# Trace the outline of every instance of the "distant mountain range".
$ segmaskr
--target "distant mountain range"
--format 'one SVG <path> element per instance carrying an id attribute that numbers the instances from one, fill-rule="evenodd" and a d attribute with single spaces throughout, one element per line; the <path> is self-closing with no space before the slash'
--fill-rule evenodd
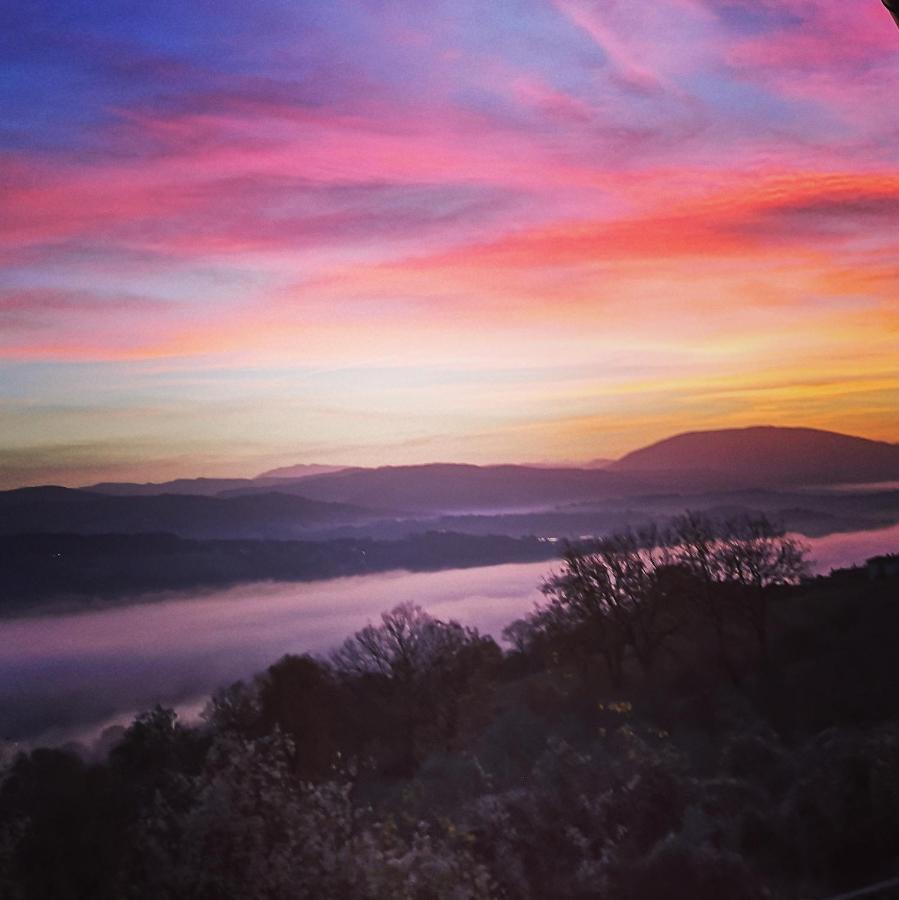
<path id="1" fill-rule="evenodd" d="M 82 489 L 47 486 L 0 492 L 0 613 L 58 597 L 125 597 L 139 592 L 267 578 L 296 579 L 322 578 L 395 568 L 432 569 L 549 559 L 564 543 L 665 520 L 691 507 L 718 518 L 761 511 L 786 527 L 810 535 L 885 527 L 899 522 L 899 446 L 825 431 L 759 427 L 681 434 L 629 454 L 602 467 L 483 466 L 448 464 L 341 469 L 304 465 L 273 470 L 253 479 L 183 479 L 157 484 L 105 483 Z M 842 486 L 895 481 L 883 489 Z"/>
<path id="2" fill-rule="evenodd" d="M 755 427 L 681 434 L 636 451 L 599 468 L 444 464 L 337 469 L 325 466 L 297 466 L 273 470 L 254 479 L 183 479 L 157 484 L 104 483 L 77 490 L 55 487 L 31 488 L 0 493 L 0 534 L 68 532 L 84 534 L 169 532 L 186 538 L 311 539 L 361 535 L 398 537 L 429 528 L 462 528 L 470 533 L 552 534 L 550 522 L 567 523 L 557 534 L 571 534 L 576 527 L 589 532 L 610 523 L 645 520 L 663 509 L 717 504 L 723 492 L 763 489 L 783 493 L 815 486 L 899 481 L 899 446 L 831 432 L 796 428 Z M 814 509 L 864 519 L 865 511 L 827 502 Z M 881 522 L 893 503 L 880 499 L 876 519 Z M 794 495 L 788 503 L 796 509 L 804 504 Z"/>
<path id="3" fill-rule="evenodd" d="M 349 467 L 341 466 L 334 466 L 314 464 L 299 464 L 295 465 L 277 468 L 264 472 L 257 476 L 257 480 L 266 479 L 298 479 L 316 475 L 327 474 L 339 471 Z"/>
<path id="4" fill-rule="evenodd" d="M 158 483 L 104 482 L 82 488 L 85 492 L 117 496 L 156 496 L 164 494 L 206 496 L 216 496 L 227 490 L 233 490 L 245 487 L 261 489 L 279 483 L 276 478 L 268 479 L 260 476 L 254 479 L 246 478 L 187 478 Z"/>
<path id="5" fill-rule="evenodd" d="M 700 486 L 726 482 L 753 487 L 775 485 L 816 485 L 889 481 L 899 478 L 899 445 L 815 429 L 760 426 L 745 428 L 680 434 L 628 454 L 608 467 L 608 472 L 647 476 L 675 475 L 680 483 L 688 475 L 690 481 Z"/>
<path id="6" fill-rule="evenodd" d="M 81 489 L 89 492 L 120 496 L 153 496 L 165 494 L 208 496 L 217 496 L 226 491 L 247 488 L 257 492 L 279 489 L 285 481 L 297 481 L 307 477 L 341 471 L 347 467 L 300 464 L 272 470 L 251 478 L 209 478 L 205 477 L 177 479 L 165 482 L 148 482 L 144 483 L 126 482 L 101 482 Z"/>
<path id="7" fill-rule="evenodd" d="M 899 480 L 899 446 L 815 429 L 764 427 L 684 433 L 644 448 L 597 468 L 554 468 L 523 466 L 479 466 L 446 464 L 351 469 L 279 483 L 277 490 L 320 500 L 366 506 L 384 506 L 416 512 L 503 511 L 531 509 L 617 497 L 672 491 L 698 492 L 767 487 L 790 487 Z M 222 496 L 235 496 L 263 489 L 253 483 L 225 490 Z"/>
<path id="8" fill-rule="evenodd" d="M 611 476 L 601 469 L 546 469 L 519 465 L 481 466 L 454 464 L 428 464 L 409 466 L 390 466 L 373 469 L 347 469 L 334 473 L 284 482 L 276 489 L 318 500 L 351 504 L 364 507 L 385 506 L 418 514 L 425 512 L 527 510 L 611 496 L 647 487 L 630 474 Z M 257 492 L 259 488 L 244 486 L 222 492 L 222 496 L 239 496 Z"/>
<path id="9" fill-rule="evenodd" d="M 572 468 L 583 469 L 592 469 L 605 468 L 616 460 L 605 458 L 597 458 L 584 462 L 565 461 L 547 462 L 534 462 L 525 464 L 528 468 L 551 469 L 568 469 Z"/>
<path id="10" fill-rule="evenodd" d="M 760 426 L 679 434 L 630 453 L 616 461 L 598 459 L 579 466 L 431 464 L 372 468 L 299 464 L 271 470 L 252 478 L 218 479 L 205 478 L 181 479 L 156 484 L 102 483 L 82 489 L 93 493 L 123 496 L 148 496 L 171 494 L 223 497 L 276 492 L 319 500 L 412 511 L 511 510 L 619 496 L 671 490 L 703 490 L 873 482 L 899 480 L 899 445 L 815 429 Z"/>

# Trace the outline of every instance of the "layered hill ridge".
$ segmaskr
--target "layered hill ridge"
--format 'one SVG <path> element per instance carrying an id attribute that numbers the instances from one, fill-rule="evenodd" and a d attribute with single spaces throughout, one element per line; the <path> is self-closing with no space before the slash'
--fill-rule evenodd
<path id="1" fill-rule="evenodd" d="M 821 485 L 899 480 L 899 445 L 819 429 L 754 426 L 746 428 L 685 432 L 634 451 L 615 461 L 574 465 L 477 465 L 446 463 L 377 467 L 335 467 L 301 464 L 268 471 L 253 478 L 192 478 L 159 483 L 102 483 L 82 489 L 93 493 L 118 496 L 191 495 L 213 497 L 235 497 L 255 494 L 276 493 L 324 501 L 415 512 L 527 509 L 650 492 L 715 490 L 758 487 Z"/>
<path id="2" fill-rule="evenodd" d="M 295 538 L 340 533 L 362 528 L 376 536 L 386 529 L 398 535 L 428 527 L 447 528 L 446 519 L 476 516 L 486 521 L 456 524 L 481 532 L 488 526 L 504 534 L 517 515 L 516 534 L 524 527 L 525 517 L 553 512 L 602 516 L 616 508 L 637 521 L 659 509 L 659 501 L 669 497 L 668 506 L 713 505 L 728 491 L 774 490 L 781 493 L 837 484 L 899 482 L 899 446 L 823 430 L 760 426 L 679 434 L 633 452 L 603 468 L 541 467 L 518 465 L 482 466 L 444 463 L 345 469 L 295 478 L 183 479 L 157 484 L 103 484 L 79 490 L 48 486 L 0 493 L 0 534 L 36 532 L 110 533 L 167 532 L 193 538 Z M 532 527 L 549 528 L 549 524 L 532 522 Z"/>
<path id="3" fill-rule="evenodd" d="M 366 507 L 383 506 L 415 512 L 535 509 L 601 498 L 644 487 L 629 474 L 612 476 L 600 469 L 560 468 L 537 468 L 519 465 L 482 466 L 447 463 L 381 467 L 374 469 L 347 469 L 332 474 L 308 477 L 298 481 L 281 483 L 276 490 L 318 500 L 351 504 Z M 223 496 L 241 496 L 253 492 L 253 487 L 224 492 Z"/>
<path id="4" fill-rule="evenodd" d="M 169 533 L 190 538 L 241 538 L 264 539 L 304 536 L 311 530 L 331 528 L 370 521 L 385 513 L 347 505 L 270 492 L 229 498 L 174 494 L 114 496 L 53 486 L 20 489 L 0 493 L 0 534 L 35 533 L 112 534 Z"/>
<path id="5" fill-rule="evenodd" d="M 807 486 L 891 481 L 899 478 L 899 445 L 817 429 L 755 426 L 747 428 L 690 432 L 676 435 L 631 453 L 600 468 L 505 465 L 487 466 L 436 464 L 347 469 L 334 473 L 281 482 L 276 489 L 316 499 L 366 506 L 376 505 L 418 511 L 502 510 L 534 508 L 666 491 L 710 491 L 764 487 Z M 242 487 L 224 492 L 228 496 L 239 495 L 259 488 Z"/>
<path id="6" fill-rule="evenodd" d="M 256 479 L 242 478 L 209 478 L 205 477 L 177 479 L 165 482 L 103 482 L 81 488 L 85 492 L 115 496 L 156 496 L 165 494 L 176 495 L 207 496 L 216 496 L 227 490 L 234 490 L 243 487 L 252 487 L 259 488 L 277 483 L 277 479 L 266 479 L 260 476 Z"/>

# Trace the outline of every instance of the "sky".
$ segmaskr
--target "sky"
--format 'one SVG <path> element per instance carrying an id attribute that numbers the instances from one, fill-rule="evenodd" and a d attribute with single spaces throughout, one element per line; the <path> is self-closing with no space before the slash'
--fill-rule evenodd
<path id="1" fill-rule="evenodd" d="M 899 79 L 899 32 L 878 0 L 330 0 L 200 0 L 22 2 L 0 11 L 0 486 L 249 474 L 290 463 L 563 462 L 612 457 L 679 431 L 760 424 L 811 426 L 899 442 L 899 122 L 894 91 Z"/>

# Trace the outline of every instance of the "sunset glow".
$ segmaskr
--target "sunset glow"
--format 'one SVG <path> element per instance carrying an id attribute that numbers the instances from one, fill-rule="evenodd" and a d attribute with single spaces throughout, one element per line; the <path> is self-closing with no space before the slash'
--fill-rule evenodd
<path id="1" fill-rule="evenodd" d="M 368 465 L 436 461 L 573 461 L 615 456 L 678 431 L 755 424 L 811 426 L 899 442 L 899 35 L 879 0 L 666 0 L 648 5 L 612 0 L 511 0 L 504 2 L 163 3 L 127 6 L 87 1 L 7 9 L 0 139 L 0 487 L 47 482 L 76 485 L 104 479 L 152 480 L 193 475 L 251 475 L 273 466 L 304 462 Z"/>

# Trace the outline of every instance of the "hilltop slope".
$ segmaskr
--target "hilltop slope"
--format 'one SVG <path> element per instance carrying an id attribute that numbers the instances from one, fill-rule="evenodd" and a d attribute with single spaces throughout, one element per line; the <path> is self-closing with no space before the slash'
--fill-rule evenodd
<path id="1" fill-rule="evenodd" d="M 749 485 L 857 483 L 887 481 L 899 478 L 899 446 L 892 444 L 817 429 L 758 426 L 747 428 L 685 433 L 674 436 L 628 454 L 609 467 L 609 472 L 651 475 L 668 471 L 698 481 L 713 482 L 721 479 Z"/>

